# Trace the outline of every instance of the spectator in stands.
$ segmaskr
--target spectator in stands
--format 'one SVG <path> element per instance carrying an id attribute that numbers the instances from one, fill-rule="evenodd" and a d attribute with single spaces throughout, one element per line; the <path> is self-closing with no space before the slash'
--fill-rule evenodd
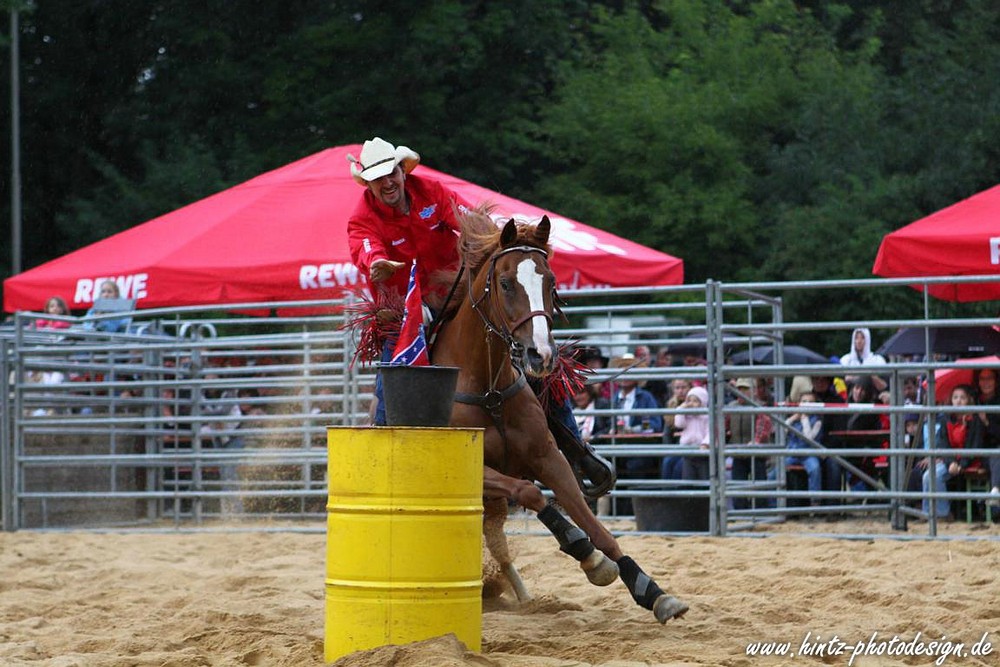
<path id="1" fill-rule="evenodd" d="M 678 440 L 679 444 L 690 447 L 695 446 L 702 450 L 708 450 L 710 446 L 710 427 L 708 414 L 677 414 L 675 418 L 675 425 L 681 429 Z M 709 479 L 710 463 L 707 457 L 686 456 L 683 461 L 682 478 L 686 480 L 705 480 Z M 708 393 L 705 388 L 696 386 L 690 389 L 685 400 L 680 407 L 684 409 L 694 409 L 708 407 Z"/>
<path id="2" fill-rule="evenodd" d="M 27 383 L 49 386 L 61 384 L 66 381 L 66 377 L 64 373 L 54 370 L 32 370 L 27 375 Z M 32 416 L 50 416 L 56 414 L 56 410 L 51 407 L 38 407 L 31 412 Z M 53 395 L 51 392 L 44 392 L 37 396 L 37 400 L 47 400 L 51 403 Z"/>
<path id="3" fill-rule="evenodd" d="M 333 391 L 328 387 L 322 387 L 316 391 L 313 397 L 313 402 L 310 408 L 310 414 L 315 415 L 330 415 L 334 412 L 335 406 Z"/>
<path id="4" fill-rule="evenodd" d="M 638 361 L 648 368 L 652 363 L 652 354 L 649 345 L 641 344 L 635 346 L 633 354 Z"/>
<path id="5" fill-rule="evenodd" d="M 851 386 L 849 404 L 864 407 L 876 405 L 875 385 L 869 376 L 858 376 L 855 382 Z M 856 412 L 849 415 L 844 429 L 849 432 L 868 431 L 877 431 L 882 429 L 881 414 L 869 410 Z M 875 472 L 870 457 L 846 459 L 852 464 L 864 470 L 872 476 Z M 835 446 L 844 447 L 854 446 L 859 447 L 876 446 L 876 443 L 866 441 L 862 438 L 848 440 L 843 438 L 837 442 Z M 858 479 L 853 475 L 849 475 L 849 486 L 855 490 L 865 490 L 867 486 L 864 481 Z"/>
<path id="6" fill-rule="evenodd" d="M 974 372 L 974 387 L 976 391 L 978 404 L 988 406 L 1000 406 L 1000 394 L 998 390 L 997 369 L 980 369 Z M 979 419 L 984 427 L 983 443 L 982 447 L 988 449 L 1000 449 L 1000 413 L 984 413 L 979 413 Z M 994 506 L 1000 505 L 1000 456 L 990 456 L 988 460 L 991 482 L 991 489 L 989 503 Z"/>
<path id="7" fill-rule="evenodd" d="M 684 355 L 682 365 L 686 367 L 695 367 L 706 366 L 708 363 L 704 355 L 691 351 L 687 351 Z M 692 386 L 705 386 L 706 384 L 704 379 L 699 378 L 690 380 L 689 381 Z"/>
<path id="8" fill-rule="evenodd" d="M 792 380 L 788 395 L 788 400 L 793 403 L 798 403 L 802 401 L 802 396 L 806 393 L 811 393 L 813 389 L 811 377 L 806 376 L 794 376 Z"/>
<path id="9" fill-rule="evenodd" d="M 905 376 L 902 381 L 902 385 L 903 405 L 910 405 L 921 403 L 920 390 L 920 383 L 918 378 L 914 376 Z"/>
<path id="10" fill-rule="evenodd" d="M 200 434 L 212 448 L 236 451 L 244 449 L 245 445 L 240 429 L 244 415 L 243 407 L 244 403 L 240 399 L 249 399 L 249 406 L 259 395 L 256 390 L 252 390 L 252 394 L 242 396 L 235 390 L 229 389 L 221 391 L 214 389 L 205 389 L 205 399 L 200 406 L 201 415 L 222 417 L 217 421 L 202 426 Z M 219 475 L 224 491 L 237 491 L 239 481 L 238 466 L 235 462 L 225 461 L 219 467 Z M 221 505 L 223 514 L 238 514 L 243 512 L 242 498 L 237 495 L 222 498 Z M 215 380 L 220 377 L 212 372 L 205 375 L 205 380 Z"/>
<path id="11" fill-rule="evenodd" d="M 670 397 L 670 393 L 669 382 L 665 379 L 655 379 L 647 381 L 643 388 L 644 388 L 653 395 L 659 405 L 666 405 Z M 658 368 L 665 368 L 669 367 L 670 357 L 661 350 L 658 354 L 650 360 L 652 366 Z"/>
<path id="12" fill-rule="evenodd" d="M 84 321 L 83 328 L 108 333 L 119 333 L 126 332 L 131 322 L 131 318 L 125 317 L 110 319 L 90 320 Z M 114 280 L 105 280 L 100 287 L 99 294 L 95 302 L 99 299 L 121 299 L 120 289 Z M 88 310 L 86 314 L 87 318 L 107 312 L 95 305 Z"/>
<path id="13" fill-rule="evenodd" d="M 935 449 L 966 449 L 982 447 L 984 428 L 982 421 L 973 413 L 952 413 L 940 414 L 935 429 Z M 980 466 L 982 462 L 955 454 L 934 459 L 932 467 L 930 458 L 922 459 L 917 465 L 923 470 L 922 487 L 925 493 L 930 491 L 930 475 L 934 474 L 936 478 L 936 490 L 940 492 L 945 491 L 947 482 L 950 478 L 960 475 L 968 469 Z M 950 398 L 950 406 L 963 407 L 976 404 L 973 388 L 969 385 L 958 385 L 952 391 Z M 950 500 L 937 500 L 937 518 L 947 518 L 950 514 Z M 922 503 L 922 508 L 925 513 L 930 514 L 930 500 L 925 498 Z M 925 443 L 925 448 L 929 448 L 929 444 Z"/>
<path id="14" fill-rule="evenodd" d="M 773 424 L 770 416 L 766 414 L 760 414 L 755 416 L 754 429 L 754 443 L 758 445 L 767 445 L 773 443 Z M 765 406 L 774 406 L 772 386 L 772 380 L 768 378 L 757 378 L 754 383 L 755 401 L 758 405 Z"/>
<path id="15" fill-rule="evenodd" d="M 671 389 L 671 395 L 664 407 L 671 409 L 677 409 L 683 404 L 692 385 L 689 380 L 682 378 L 677 378 L 670 383 Z M 675 424 L 675 414 L 664 415 L 665 441 L 676 443 L 679 435 L 679 429 Z"/>
<path id="16" fill-rule="evenodd" d="M 757 439 L 755 424 L 761 418 L 766 416 L 747 413 L 733 413 L 726 416 L 727 443 L 737 447 L 743 447 L 762 444 Z M 732 479 L 742 481 L 750 480 L 758 481 L 767 479 L 767 465 L 766 458 L 761 456 L 733 456 L 732 467 Z M 751 378 L 737 378 L 734 384 L 736 390 L 752 399 L 756 400 L 755 381 Z M 736 498 L 733 502 L 734 509 L 746 509 L 751 506 L 750 499 Z M 747 406 L 751 404 L 738 393 L 731 404 L 737 406 Z"/>
<path id="17" fill-rule="evenodd" d="M 815 450 L 808 440 L 823 444 L 824 434 L 822 416 L 808 411 L 809 405 L 816 405 L 816 395 L 811 392 L 804 392 L 799 403 L 800 411 L 791 415 L 786 422 L 790 429 L 787 440 L 788 450 Z M 803 466 L 807 476 L 807 487 L 810 492 L 815 493 L 822 490 L 822 465 L 819 457 L 814 455 L 797 455 L 785 458 L 785 466 Z M 810 500 L 811 504 L 815 506 L 819 504 L 819 500 L 815 497 Z"/>
<path id="18" fill-rule="evenodd" d="M 676 378 L 670 384 L 671 395 L 664 406 L 670 409 L 678 409 L 684 403 L 691 388 L 690 382 L 683 378 Z M 666 456 L 661 463 L 661 479 L 682 479 L 684 456 Z M 664 427 L 664 442 L 668 444 L 677 444 L 681 429 L 675 427 L 675 414 L 670 414 L 663 417 Z"/>
<path id="19" fill-rule="evenodd" d="M 589 442 L 594 435 L 600 435 L 610 431 L 610 418 L 606 416 L 577 414 L 575 417 L 579 431 L 584 442 Z M 609 401 L 601 395 L 599 385 L 585 385 L 574 395 L 574 406 L 580 410 L 600 410 L 609 408 Z"/>
<path id="20" fill-rule="evenodd" d="M 871 336 L 869 328 L 855 328 L 852 334 L 852 346 L 850 352 L 840 358 L 840 365 L 854 367 L 880 365 L 885 365 L 887 360 L 881 355 L 871 351 Z M 889 383 L 877 375 L 870 375 L 871 380 L 875 387 L 879 391 L 885 390 Z M 861 375 L 849 375 L 844 377 L 848 385 L 855 383 Z"/>
<path id="21" fill-rule="evenodd" d="M 595 347 L 584 347 L 579 349 L 576 357 L 579 362 L 590 369 L 595 371 L 606 368 L 608 364 L 608 358 L 602 354 L 599 348 Z M 593 384 L 597 389 L 599 394 L 610 403 L 610 390 L 609 383 L 601 382 Z"/>
<path id="22" fill-rule="evenodd" d="M 69 316 L 70 312 L 65 300 L 59 296 L 52 296 L 46 302 L 44 309 L 45 313 L 51 315 Z M 69 327 L 71 323 L 69 321 L 61 320 L 38 319 L 35 323 L 35 327 L 39 329 L 64 329 Z"/>
<path id="23" fill-rule="evenodd" d="M 847 403 L 845 398 L 838 393 L 834 387 L 834 378 L 829 376 L 812 376 L 812 382 L 814 399 L 818 404 L 835 405 Z M 833 457 L 827 457 L 822 461 L 823 471 L 823 489 L 827 491 L 840 491 L 841 487 L 842 467 Z M 837 415 L 824 415 L 824 433 L 828 436 L 831 431 L 845 430 L 847 415 L 839 414 Z M 828 446 L 839 446 L 828 437 L 827 437 Z M 837 501 L 829 501 L 833 504 Z"/>
<path id="24" fill-rule="evenodd" d="M 640 387 L 638 382 L 626 375 L 618 378 L 617 383 L 618 388 L 616 392 L 612 407 L 617 410 L 627 411 L 634 410 L 656 410 L 660 408 L 651 394 Z M 648 414 L 619 415 L 616 420 L 615 433 L 647 434 L 662 433 L 663 423 L 661 414 Z M 623 474 L 624 478 L 641 476 L 649 462 L 646 457 L 625 457 L 622 464 L 624 468 Z M 638 360 L 631 354 L 626 354 L 612 361 L 612 366 L 616 368 L 628 369 L 645 366 Z"/>
<path id="25" fill-rule="evenodd" d="M 658 410 L 660 407 L 650 393 L 639 386 L 639 382 L 626 376 L 622 376 L 617 380 L 618 390 L 615 395 L 613 409 L 626 410 Z M 636 414 L 631 416 L 625 415 L 618 417 L 617 432 L 646 433 L 661 433 L 663 429 L 663 420 L 660 414 Z M 638 361 L 633 354 L 627 354 L 614 360 L 612 365 L 616 368 L 631 369 L 645 366 L 644 362 Z"/>
<path id="26" fill-rule="evenodd" d="M 679 365 L 679 364 L 667 346 L 661 346 L 657 352 L 655 366 L 668 367 Z"/>

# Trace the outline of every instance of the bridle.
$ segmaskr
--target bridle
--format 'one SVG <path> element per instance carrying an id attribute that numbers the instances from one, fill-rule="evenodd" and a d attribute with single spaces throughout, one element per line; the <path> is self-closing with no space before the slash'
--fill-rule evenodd
<path id="1" fill-rule="evenodd" d="M 520 366 L 523 361 L 524 347 L 513 338 L 513 332 L 537 315 L 545 318 L 551 329 L 553 321 L 551 314 L 545 310 L 534 310 L 527 313 L 512 323 L 508 322 L 504 316 L 499 327 L 492 321 L 489 315 L 481 306 L 488 299 L 494 314 L 503 312 L 498 306 L 497 298 L 492 287 L 496 269 L 496 262 L 505 255 L 516 252 L 527 253 L 537 253 L 548 259 L 548 254 L 544 249 L 527 245 L 519 245 L 506 248 L 497 253 L 491 258 L 483 292 L 478 298 L 473 299 L 473 278 L 471 272 L 467 272 L 468 290 L 471 306 L 479 315 L 482 320 L 487 331 L 503 340 L 508 346 L 511 352 L 511 358 L 516 366 Z M 557 301 L 554 294 L 553 303 Z"/>

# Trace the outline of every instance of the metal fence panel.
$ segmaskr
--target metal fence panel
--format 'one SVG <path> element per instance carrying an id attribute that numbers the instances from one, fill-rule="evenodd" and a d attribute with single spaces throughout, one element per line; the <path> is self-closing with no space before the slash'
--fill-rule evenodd
<path id="1" fill-rule="evenodd" d="M 216 519 L 288 518 L 314 521 L 326 515 L 326 426 L 366 424 L 374 377 L 372 369 L 354 365 L 355 341 L 341 314 L 295 314 L 301 304 L 266 303 L 136 312 L 133 333 L 111 335 L 78 329 L 34 330 L 32 314 L 17 314 L 14 327 L 0 335 L 4 380 L 0 496 L 4 529 L 174 525 L 197 524 Z M 609 498 L 595 505 L 604 517 L 632 519 L 631 501 L 699 499 L 708 505 L 707 533 L 721 535 L 813 512 L 861 512 L 891 514 L 893 527 L 903 529 L 907 519 L 921 515 L 911 504 L 922 499 L 981 504 L 985 497 L 981 490 L 907 490 L 908 472 L 917 456 L 904 439 L 903 416 L 914 412 L 929 419 L 941 411 L 932 404 L 902 405 L 904 379 L 957 365 L 951 360 L 895 359 L 878 373 L 888 379 L 891 403 L 882 407 L 823 407 L 819 412 L 832 418 L 867 410 L 888 415 L 887 448 L 831 448 L 815 452 L 822 459 L 838 458 L 850 470 L 858 457 L 885 456 L 884 475 L 864 489 L 829 490 L 816 494 L 789 488 L 785 419 L 799 408 L 786 402 L 794 376 L 844 373 L 840 365 L 776 363 L 737 365 L 728 362 L 733 352 L 771 344 L 780 361 L 786 334 L 805 331 L 844 331 L 845 340 L 853 327 L 964 326 L 995 324 L 991 319 L 930 320 L 926 315 L 907 320 L 784 322 L 782 295 L 790 290 L 808 290 L 821 299 L 825 290 L 850 288 L 895 289 L 914 281 L 829 281 L 825 282 L 741 284 L 567 292 L 567 323 L 556 332 L 560 340 L 599 347 L 610 356 L 642 345 L 703 352 L 686 365 L 596 370 L 593 379 L 614 384 L 625 378 L 663 385 L 682 379 L 702 382 L 710 392 L 710 405 L 697 411 L 665 406 L 651 413 L 663 417 L 704 413 L 709 419 L 711 436 L 708 450 L 668 444 L 665 440 L 638 443 L 615 430 L 594 447 L 615 462 L 631 457 L 656 462 L 638 476 L 623 476 Z M 761 448 L 726 442 L 727 423 L 742 414 L 773 420 L 774 441 Z M 662 479 L 653 470 L 668 455 L 707 459 L 709 478 L 690 484 Z M 773 385 L 773 401 L 734 403 L 734 378 L 755 378 Z M 768 474 L 762 479 L 732 480 L 732 462 L 751 457 L 766 459 Z M 609 409 L 577 412 L 613 420 L 643 412 Z M 344 302 L 310 302 L 306 307 L 341 313 Z M 812 498 L 829 504 L 819 509 L 807 504 Z M 854 468 L 854 478 L 866 477 L 865 471 Z"/>

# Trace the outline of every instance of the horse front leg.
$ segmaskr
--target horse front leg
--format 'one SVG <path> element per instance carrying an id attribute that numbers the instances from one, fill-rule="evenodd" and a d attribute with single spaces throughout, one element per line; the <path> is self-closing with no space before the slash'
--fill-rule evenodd
<path id="1" fill-rule="evenodd" d="M 689 609 L 688 605 L 675 597 L 664 592 L 652 578 L 630 557 L 624 554 L 616 540 L 602 523 L 595 516 L 586 502 L 564 457 L 556 451 L 555 455 L 545 457 L 538 470 L 540 480 L 552 489 L 557 500 L 569 514 L 583 529 L 573 527 L 552 505 L 546 508 L 547 517 L 549 508 L 567 525 L 589 537 L 588 543 L 592 542 L 604 555 L 613 560 L 615 575 L 620 576 L 636 603 L 653 612 L 656 619 L 661 623 L 683 616 Z M 559 533 L 546 523 L 557 537 L 563 547 Z M 570 529 L 560 527 L 564 534 Z M 546 522 L 539 512 L 539 518 Z"/>
<path id="2" fill-rule="evenodd" d="M 618 567 L 602 552 L 597 550 L 583 530 L 572 524 L 552 505 L 548 503 L 542 493 L 534 483 L 505 475 L 488 466 L 484 466 L 484 497 L 488 500 L 495 498 L 510 499 L 527 508 L 535 511 L 540 519 L 556 537 L 562 550 L 576 559 L 592 583 L 603 586 L 611 584 L 618 576 Z M 520 579 L 515 570 L 514 574 Z"/>

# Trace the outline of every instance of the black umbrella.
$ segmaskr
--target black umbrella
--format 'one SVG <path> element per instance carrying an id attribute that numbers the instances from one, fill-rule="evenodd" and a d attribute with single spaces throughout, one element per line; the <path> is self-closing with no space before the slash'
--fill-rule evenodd
<path id="1" fill-rule="evenodd" d="M 990 326 L 973 326 L 969 327 L 928 327 L 929 352 L 962 356 L 983 356 L 1000 353 L 1000 331 Z M 922 327 L 902 328 L 879 348 L 878 353 L 885 355 L 922 354 L 927 352 L 925 337 L 925 329 Z"/>
<path id="2" fill-rule="evenodd" d="M 771 345 L 754 346 L 751 350 L 746 350 L 733 354 L 730 359 L 730 363 L 737 365 L 757 364 L 770 365 L 775 363 L 775 348 Z M 805 347 L 794 345 L 784 345 L 783 350 L 783 363 L 790 365 L 815 364 L 826 364 L 833 363 L 830 359 Z"/>
<path id="3" fill-rule="evenodd" d="M 697 333 L 685 335 L 679 342 L 672 343 L 668 346 L 668 350 L 671 354 L 680 355 L 688 355 L 697 356 L 702 358 L 706 357 L 707 351 L 707 338 L 705 334 Z"/>

